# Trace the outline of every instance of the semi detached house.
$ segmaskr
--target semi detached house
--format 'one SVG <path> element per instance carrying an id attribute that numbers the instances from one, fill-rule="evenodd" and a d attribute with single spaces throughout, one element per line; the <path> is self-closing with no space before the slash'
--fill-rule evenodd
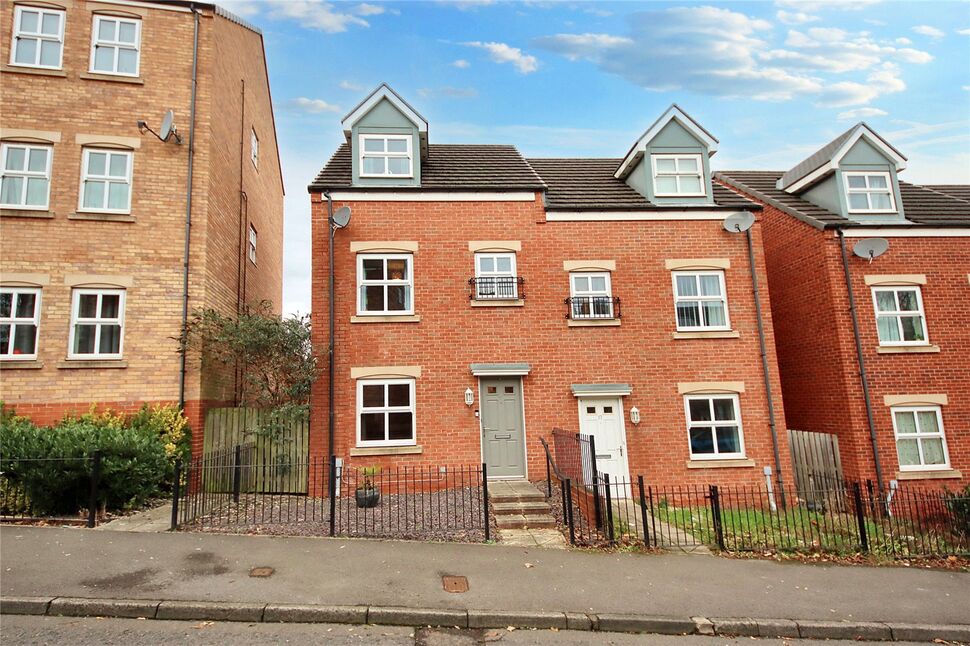
<path id="1" fill-rule="evenodd" d="M 428 121 L 390 88 L 382 84 L 341 122 L 346 139 L 310 186 L 313 224 L 313 333 L 316 348 L 328 347 L 328 208 L 352 207 L 351 224 L 335 233 L 333 257 L 335 277 L 334 454 L 352 465 L 487 464 L 490 478 L 545 478 L 544 452 L 539 441 L 556 427 L 594 435 L 599 469 L 614 476 L 642 474 L 653 483 L 762 481 L 765 466 L 787 475 L 789 469 L 760 223 L 746 232 L 725 230 L 725 217 L 742 212 L 759 216 L 763 206 L 712 181 L 708 160 L 717 151 L 718 140 L 675 104 L 619 159 L 526 159 L 508 145 L 447 145 L 430 143 Z M 327 456 L 327 375 L 314 387 L 311 453 Z M 753 279 L 760 281 L 766 355 L 762 361 Z M 765 376 L 775 397 L 772 418 Z"/>

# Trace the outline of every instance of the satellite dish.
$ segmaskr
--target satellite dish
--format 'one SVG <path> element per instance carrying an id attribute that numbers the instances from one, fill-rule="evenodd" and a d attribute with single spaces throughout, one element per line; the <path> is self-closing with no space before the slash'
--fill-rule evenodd
<path id="1" fill-rule="evenodd" d="M 351 210 L 349 206 L 344 206 L 339 208 L 333 213 L 332 220 L 333 226 L 339 229 L 346 227 L 349 223 L 351 218 Z"/>
<path id="2" fill-rule="evenodd" d="M 755 217 L 751 212 L 745 211 L 740 211 L 732 214 L 725 219 L 723 223 L 724 229 L 729 232 L 734 233 L 747 231 L 755 223 Z"/>
<path id="3" fill-rule="evenodd" d="M 860 241 L 854 245 L 853 250 L 854 254 L 871 262 L 874 258 L 878 257 L 887 251 L 889 247 L 889 241 L 883 238 L 868 238 Z"/>
<path id="4" fill-rule="evenodd" d="M 158 137 L 163 141 L 167 141 L 173 132 L 174 130 L 174 115 L 173 110 L 169 109 L 165 114 L 162 121 Z"/>

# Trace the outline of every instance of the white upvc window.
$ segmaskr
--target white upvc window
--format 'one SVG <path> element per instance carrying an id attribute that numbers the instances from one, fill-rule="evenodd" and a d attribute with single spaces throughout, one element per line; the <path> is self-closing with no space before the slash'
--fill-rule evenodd
<path id="1" fill-rule="evenodd" d="M 688 428 L 690 455 L 692 460 L 728 459 L 736 459 L 745 457 L 739 401 L 737 394 L 711 394 L 709 395 L 685 395 L 685 406 Z"/>
<path id="2" fill-rule="evenodd" d="M 0 360 L 32 360 L 37 358 L 37 348 L 41 299 L 41 290 L 37 288 L 17 287 L 1 287 L 0 292 Z"/>
<path id="3" fill-rule="evenodd" d="M 14 27 L 10 60 L 11 65 L 55 69 L 62 68 L 65 15 L 65 11 L 31 6 L 15 6 L 14 17 Z"/>
<path id="4" fill-rule="evenodd" d="M 114 16 L 96 14 L 93 19 L 90 65 L 90 71 L 96 73 L 136 77 L 139 75 L 140 55 L 141 20 Z"/>
<path id="5" fill-rule="evenodd" d="M 678 331 L 730 330 L 724 273 L 723 271 L 674 271 L 672 275 L 677 326 Z"/>
<path id="6" fill-rule="evenodd" d="M 415 444 L 415 379 L 386 379 L 378 380 L 362 379 L 357 381 L 357 446 L 403 446 Z"/>
<path id="7" fill-rule="evenodd" d="M 257 135 L 255 129 L 251 129 L 251 160 L 254 167 L 258 169 L 259 155 L 259 140 Z"/>
<path id="8" fill-rule="evenodd" d="M 412 142 L 412 135 L 380 135 L 360 134 L 359 139 L 359 173 L 361 177 L 398 177 L 405 178 L 413 176 Z"/>
<path id="9" fill-rule="evenodd" d="M 68 359 L 118 359 L 122 358 L 125 299 L 125 289 L 74 289 L 72 297 L 71 323 Z"/>
<path id="10" fill-rule="evenodd" d="M 49 197 L 52 155 L 52 147 L 15 143 L 3 143 L 0 147 L 0 155 L 2 162 L 0 169 L 0 206 L 34 210 L 47 210 L 49 206 Z"/>
<path id="11" fill-rule="evenodd" d="M 706 196 L 705 182 L 703 176 L 703 166 L 701 154 L 652 154 L 651 158 L 654 187 L 654 196 L 659 197 L 691 197 Z"/>
<path id="12" fill-rule="evenodd" d="M 476 287 L 475 292 L 475 298 L 481 300 L 491 300 L 518 299 L 518 288 L 516 270 L 516 253 L 500 253 L 482 252 L 475 254 Z"/>
<path id="13" fill-rule="evenodd" d="M 924 310 L 919 286 L 900 286 L 898 287 L 876 287 L 872 289 L 879 340 L 882 346 L 925 345 L 929 343 L 926 331 Z"/>
<path id="14" fill-rule="evenodd" d="M 79 199 L 79 210 L 86 211 L 125 214 L 130 212 L 133 153 L 129 151 L 109 149 L 84 148 L 82 156 L 82 166 L 81 189 Z"/>
<path id="15" fill-rule="evenodd" d="M 844 172 L 843 174 L 849 211 L 853 213 L 893 213 L 897 211 L 895 204 L 890 175 L 888 172 Z"/>
<path id="16" fill-rule="evenodd" d="M 250 225 L 249 229 L 248 244 L 248 257 L 252 264 L 256 265 L 257 259 L 257 232 L 254 226 Z"/>
<path id="17" fill-rule="evenodd" d="M 610 272 L 572 272 L 570 276 L 570 318 L 575 320 L 598 319 L 615 319 L 614 304 L 611 289 L 611 277 Z"/>
<path id="18" fill-rule="evenodd" d="M 409 254 L 362 254 L 357 255 L 358 295 L 357 310 L 359 315 L 413 315 L 413 281 L 412 270 L 413 256 Z"/>
<path id="19" fill-rule="evenodd" d="M 928 471 L 950 469 L 948 455 L 940 407 L 935 406 L 892 407 L 893 423 L 898 459 L 901 471 Z"/>

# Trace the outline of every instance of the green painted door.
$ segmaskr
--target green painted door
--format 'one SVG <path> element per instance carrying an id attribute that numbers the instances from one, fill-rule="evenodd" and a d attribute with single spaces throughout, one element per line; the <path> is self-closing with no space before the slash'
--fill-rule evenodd
<path id="1" fill-rule="evenodd" d="M 519 378 L 482 378 L 480 386 L 481 417 L 483 452 L 483 459 L 487 466 L 489 477 L 504 478 L 525 477 L 525 458 L 524 425 L 522 410 L 521 382 Z"/>

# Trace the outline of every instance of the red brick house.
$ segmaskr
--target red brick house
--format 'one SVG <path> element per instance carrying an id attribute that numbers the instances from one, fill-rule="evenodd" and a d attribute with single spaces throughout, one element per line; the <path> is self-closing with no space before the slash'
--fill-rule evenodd
<path id="1" fill-rule="evenodd" d="M 384 84 L 341 121 L 346 139 L 309 187 L 313 222 L 313 331 L 315 348 L 328 348 L 328 206 L 352 208 L 351 222 L 334 234 L 334 454 L 351 465 L 434 465 L 487 463 L 490 477 L 543 479 L 546 473 L 540 440 L 556 427 L 594 435 L 599 469 L 618 477 L 642 475 L 654 483 L 763 481 L 765 466 L 786 475 L 790 471 L 759 225 L 753 225 L 750 241 L 761 294 L 767 350 L 763 365 L 747 237 L 724 229 L 725 216 L 742 211 L 759 215 L 762 207 L 711 181 L 709 158 L 717 149 L 717 140 L 674 105 L 619 159 L 524 159 L 512 145 L 440 145 L 430 142 L 428 121 Z M 328 385 L 326 371 L 312 392 L 311 454 L 328 455 Z M 765 367 L 775 394 L 773 419 L 766 390 Z"/>
<path id="2" fill-rule="evenodd" d="M 726 171 L 715 174 L 716 180 L 763 204 L 761 222 L 786 415 L 790 428 L 836 434 L 847 478 L 916 481 L 953 488 L 970 483 L 970 190 L 967 186 L 916 186 L 897 178 L 907 162 L 899 151 L 862 122 L 787 172 Z"/>

